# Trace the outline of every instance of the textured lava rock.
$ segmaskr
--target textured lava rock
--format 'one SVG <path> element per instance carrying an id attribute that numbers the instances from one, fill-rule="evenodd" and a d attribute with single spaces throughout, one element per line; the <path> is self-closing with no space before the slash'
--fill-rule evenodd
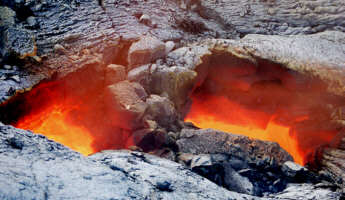
<path id="1" fill-rule="evenodd" d="M 257 165 L 273 163 L 277 164 L 281 164 L 287 161 L 292 161 L 292 157 L 276 143 L 272 142 L 266 142 L 258 140 L 252 140 L 245 136 L 230 134 L 210 129 L 202 129 L 198 130 L 190 129 L 183 129 L 180 134 L 179 138 L 176 142 L 179 148 L 180 152 L 186 153 L 199 154 L 205 154 L 224 153 L 241 158 L 247 159 L 247 163 L 256 163 Z"/>
<path id="2" fill-rule="evenodd" d="M 151 96 L 145 100 L 148 105 L 147 115 L 153 118 L 153 120 L 157 121 L 161 127 L 165 127 L 167 128 L 176 123 L 178 117 L 174 105 L 168 98 L 159 96 L 157 95 L 149 95 Z"/>
<path id="3" fill-rule="evenodd" d="M 11 9 L 7 7 L 0 6 L 0 27 L 11 26 L 15 24 L 15 15 L 16 15 L 14 11 Z"/>
<path id="4" fill-rule="evenodd" d="M 105 70 L 105 84 L 107 85 L 111 85 L 121 81 L 124 81 L 126 78 L 126 71 L 124 66 L 112 64 L 110 65 L 108 65 Z"/>
<path id="5" fill-rule="evenodd" d="M 35 56 L 36 54 L 36 49 L 34 37 L 31 33 L 26 30 L 17 28 L 7 28 L 2 34 L 1 46 L 3 48 L 1 49 L 2 57 L 7 58 L 12 57 L 10 56 L 17 57 L 18 57 L 22 59 L 28 56 Z"/>
<path id="6" fill-rule="evenodd" d="M 126 151 L 112 151 L 99 153 L 89 157 L 85 157 L 71 150 L 40 135 L 35 135 L 30 132 L 17 129 L 0 124 L 0 165 L 1 169 L 0 178 L 0 199 L 12 199 L 256 199 L 252 197 L 228 191 L 197 175 L 177 163 L 146 154 Z"/>
<path id="7" fill-rule="evenodd" d="M 165 56 L 165 48 L 166 48 L 164 43 L 156 38 L 147 36 L 143 36 L 139 41 L 132 44 L 129 50 L 128 55 L 128 63 L 131 68 L 142 65 L 150 63 L 155 60 L 159 58 L 161 58 Z"/>
<path id="8" fill-rule="evenodd" d="M 133 130 L 143 126 L 141 122 L 141 118 L 142 118 L 148 106 L 141 98 L 140 94 L 146 93 L 145 91 L 141 86 L 134 83 L 130 83 L 129 81 L 124 81 L 108 86 L 105 92 L 105 103 L 107 110 L 109 118 L 115 118 L 114 122 L 116 126 L 128 130 Z"/>

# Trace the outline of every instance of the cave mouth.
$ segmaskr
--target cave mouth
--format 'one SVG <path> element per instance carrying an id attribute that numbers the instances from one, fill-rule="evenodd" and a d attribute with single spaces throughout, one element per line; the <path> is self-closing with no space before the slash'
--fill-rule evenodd
<path id="1" fill-rule="evenodd" d="M 191 122 L 199 128 L 211 128 L 230 133 L 248 136 L 257 139 L 276 142 L 285 150 L 290 153 L 296 162 L 304 166 L 312 162 L 315 151 L 322 146 L 328 145 L 339 131 L 333 122 L 332 117 L 336 109 L 344 104 L 344 98 L 328 92 L 326 83 L 317 78 L 308 76 L 288 69 L 278 64 L 262 59 L 257 59 L 256 63 L 224 53 L 213 53 L 207 66 L 202 66 L 198 68 L 208 72 L 198 74 L 207 74 L 194 90 L 191 96 L 192 103 L 184 121 Z"/>
<path id="2" fill-rule="evenodd" d="M 113 109 L 109 109 L 104 101 L 108 84 L 105 78 L 105 71 L 101 70 L 104 66 L 100 66 L 90 65 L 69 74 L 63 77 L 55 77 L 54 79 L 44 80 L 27 92 L 18 94 L 0 106 L 0 121 L 6 124 L 12 125 L 18 128 L 29 130 L 44 135 L 49 139 L 53 140 L 85 155 L 89 155 L 107 149 L 124 149 L 133 145 L 131 130 L 124 128 L 131 119 L 127 118 L 120 112 Z"/>

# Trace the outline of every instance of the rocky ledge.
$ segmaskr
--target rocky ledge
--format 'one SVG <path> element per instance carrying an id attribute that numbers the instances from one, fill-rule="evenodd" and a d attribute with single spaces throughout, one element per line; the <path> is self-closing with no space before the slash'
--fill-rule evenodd
<path id="1" fill-rule="evenodd" d="M 248 199 L 294 199 L 298 198 L 309 199 L 340 199 L 340 194 L 332 191 L 324 185 L 300 184 L 292 184 L 280 193 L 261 198 L 229 191 L 198 175 L 181 164 L 148 154 L 124 150 L 114 151 L 104 151 L 88 157 L 83 156 L 62 145 L 47 139 L 43 136 L 0 124 L 0 165 L 1 169 L 0 178 L 0 199 L 7 199 L 218 199 Z"/>

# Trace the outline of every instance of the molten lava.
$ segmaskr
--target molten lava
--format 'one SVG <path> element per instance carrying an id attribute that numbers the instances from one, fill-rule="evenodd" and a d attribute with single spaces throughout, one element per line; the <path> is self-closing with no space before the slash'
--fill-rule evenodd
<path id="1" fill-rule="evenodd" d="M 192 101 L 191 109 L 184 120 L 190 122 L 201 128 L 213 128 L 222 131 L 237 134 L 244 135 L 252 138 L 276 142 L 283 148 L 290 153 L 296 162 L 303 165 L 309 162 L 309 155 L 313 154 L 317 148 L 330 142 L 337 132 L 336 128 L 329 126 L 330 116 L 330 110 L 328 105 L 338 105 L 342 100 L 327 93 L 326 86 L 322 81 L 293 72 L 278 65 L 260 59 L 256 64 L 227 55 L 220 55 L 211 60 L 211 67 L 209 68 L 207 77 L 195 89 L 191 97 Z"/>
<path id="2" fill-rule="evenodd" d="M 53 104 L 41 112 L 32 115 L 28 115 L 21 119 L 15 126 L 19 128 L 24 129 L 30 130 L 34 132 L 43 134 L 50 139 L 63 144 L 69 147 L 74 150 L 79 152 L 85 155 L 88 155 L 95 152 L 92 146 L 93 138 L 89 131 L 84 127 L 75 125 L 70 121 L 69 117 L 69 113 L 78 108 L 74 106 L 62 105 L 55 105 Z"/>
<path id="3" fill-rule="evenodd" d="M 122 124 L 126 124 L 128 119 L 123 117 L 115 110 L 108 110 L 105 104 L 105 92 L 108 85 L 104 84 L 102 73 L 97 75 L 97 71 L 90 67 L 76 73 L 72 73 L 56 81 L 45 82 L 41 83 L 28 92 L 19 95 L 8 102 L 1 109 L 6 109 L 5 116 L 2 116 L 2 120 L 19 128 L 26 129 L 46 136 L 50 139 L 61 143 L 82 154 L 87 155 L 106 149 L 123 149 L 133 145 L 133 141 L 131 137 L 131 131 L 123 128 Z"/>
<path id="4" fill-rule="evenodd" d="M 292 131 L 290 127 L 282 125 L 274 121 L 274 116 L 268 116 L 264 113 L 247 110 L 235 103 L 230 101 L 224 97 L 219 97 L 211 96 L 206 100 L 200 100 L 196 98 L 193 98 L 193 102 L 191 110 L 184 121 L 191 122 L 201 128 L 213 128 L 222 131 L 237 134 L 248 136 L 248 137 L 261 140 L 277 142 L 284 149 L 291 154 L 295 161 L 300 164 L 304 164 L 303 154 L 298 150 L 297 141 L 291 136 L 290 131 Z"/>

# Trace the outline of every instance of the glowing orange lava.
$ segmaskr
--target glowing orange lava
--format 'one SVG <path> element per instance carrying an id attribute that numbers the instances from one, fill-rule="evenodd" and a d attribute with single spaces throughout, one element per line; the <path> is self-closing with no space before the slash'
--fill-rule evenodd
<path id="1" fill-rule="evenodd" d="M 274 117 L 262 112 L 245 109 L 240 105 L 230 101 L 226 98 L 221 96 L 208 96 L 207 100 L 201 100 L 193 97 L 193 102 L 191 110 L 185 119 L 185 121 L 191 122 L 201 128 L 213 128 L 222 131 L 237 134 L 248 136 L 248 137 L 263 140 L 277 142 L 283 148 L 292 155 L 295 161 L 296 162 L 303 165 L 305 162 L 302 154 L 298 149 L 296 140 L 291 135 L 291 128 L 280 124 L 274 121 Z M 307 117 L 299 117 L 297 120 L 307 119 Z"/>
<path id="2" fill-rule="evenodd" d="M 30 130 L 36 133 L 40 133 L 46 136 L 50 139 L 63 144 L 69 147 L 74 150 L 86 155 L 96 152 L 92 147 L 93 138 L 87 129 L 82 126 L 77 126 L 72 123 L 67 115 L 74 110 L 72 109 L 77 109 L 77 107 L 73 106 L 67 108 L 66 105 L 62 105 L 54 104 L 40 112 L 36 113 L 32 115 L 28 115 L 21 119 L 16 125 L 16 127 L 24 129 Z"/>

